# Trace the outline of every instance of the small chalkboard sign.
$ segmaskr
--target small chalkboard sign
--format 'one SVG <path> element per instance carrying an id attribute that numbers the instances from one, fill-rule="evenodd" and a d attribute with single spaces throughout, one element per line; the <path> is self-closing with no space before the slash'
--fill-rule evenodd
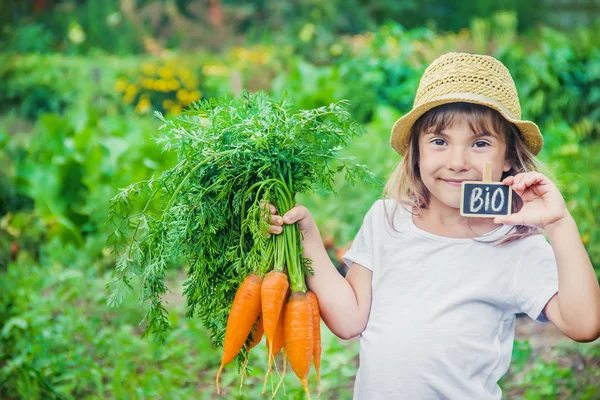
<path id="1" fill-rule="evenodd" d="M 499 182 L 491 182 L 491 163 L 485 163 L 483 181 L 466 181 L 462 183 L 461 196 L 461 208 L 460 210 L 461 216 L 476 217 L 486 217 L 490 218 L 501 215 L 511 215 L 512 191 L 511 187 Z"/>

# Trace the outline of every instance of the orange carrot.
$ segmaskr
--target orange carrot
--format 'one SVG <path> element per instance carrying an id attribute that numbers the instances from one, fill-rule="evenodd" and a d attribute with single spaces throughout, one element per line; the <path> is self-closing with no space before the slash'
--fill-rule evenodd
<path id="1" fill-rule="evenodd" d="M 301 381 L 308 398 L 310 399 L 310 394 L 307 379 L 311 366 L 313 355 L 313 337 L 312 312 L 305 292 L 292 292 L 285 308 L 284 321 L 284 343 L 288 359 L 292 368 Z"/>
<path id="2" fill-rule="evenodd" d="M 226 364 L 232 361 L 238 354 L 240 350 L 245 343 L 261 311 L 261 302 L 260 291 L 263 278 L 256 274 L 252 273 L 247 276 L 238 289 L 236 293 L 228 319 L 225 337 L 222 359 L 216 378 L 217 393 L 220 395 L 219 381 L 220 374 Z"/>
<path id="3" fill-rule="evenodd" d="M 259 344 L 262 339 L 263 335 L 263 329 L 262 316 L 259 316 L 256 322 L 256 328 L 253 333 L 249 335 L 247 340 L 248 344 L 246 346 L 247 350 L 246 357 L 242 369 L 242 375 L 240 383 L 240 393 L 243 386 L 244 377 L 245 377 L 247 363 L 249 358 L 250 350 L 258 344 Z"/>
<path id="4" fill-rule="evenodd" d="M 319 384 L 319 396 L 321 392 L 320 369 L 320 362 L 322 349 L 321 345 L 320 322 L 320 311 L 317 296 L 312 292 L 307 290 L 307 297 L 310 304 L 312 313 L 313 331 L 313 359 L 316 372 L 317 379 Z"/>
<path id="5" fill-rule="evenodd" d="M 281 271 L 273 270 L 265 275 L 261 289 L 261 294 L 262 312 L 264 327 L 264 333 L 269 343 L 273 343 L 276 329 L 278 324 L 281 311 L 285 302 L 289 286 L 287 275 Z M 269 360 L 271 359 L 272 349 L 269 349 Z"/>
<path id="6" fill-rule="evenodd" d="M 273 341 L 272 354 L 273 359 L 280 352 L 284 345 L 284 318 L 285 312 L 283 309 L 280 317 L 279 322 L 276 329 Z"/>
<path id="7" fill-rule="evenodd" d="M 285 306 L 280 314 L 279 321 L 275 333 L 272 348 L 269 339 L 266 340 L 267 348 L 272 354 L 269 355 L 269 359 L 267 372 L 265 376 L 263 388 L 263 393 L 265 392 L 267 380 L 272 368 L 272 364 L 276 355 L 280 352 L 284 345 L 284 322 Z M 285 366 L 286 362 L 284 357 L 284 374 L 285 372 Z"/>
<path id="8" fill-rule="evenodd" d="M 253 335 L 253 340 L 249 340 L 249 345 L 248 350 L 252 349 L 254 347 L 261 342 L 263 335 L 264 331 L 263 329 L 264 325 L 263 324 L 263 319 L 260 315 L 256 323 L 257 327 Z"/>

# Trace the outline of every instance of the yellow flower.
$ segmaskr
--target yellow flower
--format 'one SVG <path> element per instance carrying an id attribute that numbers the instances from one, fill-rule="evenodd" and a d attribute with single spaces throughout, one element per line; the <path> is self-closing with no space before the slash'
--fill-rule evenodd
<path id="1" fill-rule="evenodd" d="M 227 76 L 229 73 L 229 69 L 227 66 L 223 65 L 209 65 L 211 64 L 203 66 L 203 73 L 208 76 Z"/>
<path id="2" fill-rule="evenodd" d="M 162 67 L 158 70 L 160 77 L 166 80 L 174 78 L 174 73 L 172 69 L 165 66 L 166 67 Z"/>
<path id="3" fill-rule="evenodd" d="M 182 107 L 180 105 L 176 104 L 174 104 L 169 111 L 171 114 L 176 115 L 180 114 L 182 110 Z"/>
<path id="4" fill-rule="evenodd" d="M 183 68 L 181 68 L 178 70 L 178 74 L 180 78 L 184 80 L 187 79 L 192 79 L 193 75 L 189 69 Z"/>
<path id="5" fill-rule="evenodd" d="M 155 66 L 149 63 L 145 62 L 146 63 L 142 63 L 141 68 L 144 75 L 151 76 L 156 72 Z"/>
<path id="6" fill-rule="evenodd" d="M 128 85 L 128 81 L 126 79 L 122 78 L 121 78 L 116 82 L 115 86 L 115 90 L 120 93 L 124 92 L 126 89 Z"/>
<path id="7" fill-rule="evenodd" d="M 163 109 L 164 109 L 168 111 L 174 106 L 176 105 L 174 101 L 170 99 L 165 99 L 162 103 Z"/>
<path id="8" fill-rule="evenodd" d="M 184 105 L 188 104 L 188 91 L 184 89 L 180 89 L 179 91 L 178 89 L 176 96 L 179 102 Z"/>
<path id="9" fill-rule="evenodd" d="M 137 86 L 133 84 L 129 84 L 126 89 L 125 92 L 125 96 L 135 96 L 138 92 L 138 88 Z"/>
<path id="10" fill-rule="evenodd" d="M 176 79 L 172 79 L 167 82 L 169 91 L 175 91 L 179 89 L 180 88 L 180 84 Z"/>
<path id="11" fill-rule="evenodd" d="M 195 91 L 190 92 L 188 99 L 190 103 L 199 100 L 201 96 L 201 93 L 197 90 L 193 90 Z"/>
<path id="12" fill-rule="evenodd" d="M 142 82 L 142 87 L 146 89 L 152 90 L 154 87 L 154 80 L 149 78 L 145 78 Z"/>
<path id="13" fill-rule="evenodd" d="M 162 92 L 166 92 L 165 93 L 170 91 L 169 84 L 169 82 L 168 81 L 160 80 L 157 83 L 157 89 Z"/>
<path id="14" fill-rule="evenodd" d="M 142 114 L 148 112 L 151 108 L 151 104 L 150 100 L 146 97 L 141 97 L 135 109 L 137 113 L 141 113 Z"/>
<path id="15" fill-rule="evenodd" d="M 124 95 L 123 100 L 126 104 L 130 104 L 134 101 L 135 97 L 135 94 L 134 94 L 129 93 Z"/>
<path id="16" fill-rule="evenodd" d="M 197 87 L 198 83 L 198 81 L 197 80 L 192 78 L 192 79 L 185 80 L 183 81 L 183 85 L 186 89 L 191 90 L 195 89 Z"/>

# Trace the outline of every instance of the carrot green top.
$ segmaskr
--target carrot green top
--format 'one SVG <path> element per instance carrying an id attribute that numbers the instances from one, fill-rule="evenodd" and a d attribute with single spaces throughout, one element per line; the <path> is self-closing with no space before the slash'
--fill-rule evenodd
<path id="1" fill-rule="evenodd" d="M 195 103 L 181 115 L 167 119 L 160 114 L 155 115 L 164 123 L 159 129 L 164 132 L 156 141 L 166 150 L 178 153 L 178 162 L 160 175 L 128 186 L 110 200 L 110 222 L 116 226 L 107 243 L 119 257 L 113 272 L 112 293 L 108 300 L 109 305 L 118 305 L 132 287 L 130 281 L 137 275 L 141 281 L 142 300 L 147 306 L 145 335 L 151 332 L 162 342 L 171 325 L 161 299 L 168 290 L 165 281 L 168 265 L 186 265 L 188 279 L 184 285 L 189 317 L 198 315 L 211 333 L 214 344 L 221 345 L 224 335 L 228 311 L 241 281 L 252 271 L 263 274 L 272 268 L 288 268 L 292 289 L 305 291 L 304 274 L 310 273 L 309 265 L 301 256 L 301 243 L 297 226 L 286 226 L 283 234 L 270 239 L 265 234 L 265 225 L 260 202 L 266 200 L 274 204 L 281 215 L 293 207 L 296 194 L 315 191 L 334 192 L 333 182 L 337 172 L 344 171 L 347 181 L 363 180 L 375 184 L 374 175 L 363 166 L 337 154 L 351 138 L 364 132 L 344 108 L 345 100 L 310 110 L 299 109 L 286 97 L 279 101 L 272 100 L 264 92 L 252 93 L 246 92 L 235 98 L 210 98 Z"/>

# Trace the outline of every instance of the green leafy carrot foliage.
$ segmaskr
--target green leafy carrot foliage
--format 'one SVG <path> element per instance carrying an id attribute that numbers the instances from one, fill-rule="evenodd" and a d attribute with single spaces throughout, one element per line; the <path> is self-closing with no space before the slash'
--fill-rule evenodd
<path id="1" fill-rule="evenodd" d="M 163 297 L 168 289 L 165 283 L 166 270 L 170 265 L 187 265 L 187 280 L 184 285 L 188 317 L 199 316 L 210 331 L 214 345 L 222 345 L 228 315 L 235 293 L 243 279 L 252 271 L 263 274 L 271 270 L 276 259 L 295 263 L 305 273 L 310 273 L 310 262 L 303 258 L 298 228 L 285 235 L 269 236 L 260 202 L 268 201 L 275 205 L 281 215 L 294 206 L 296 193 L 320 193 L 333 192 L 334 175 L 343 170 L 345 179 L 352 181 L 360 180 L 375 183 L 374 175 L 363 165 L 356 164 L 351 157 L 341 158 L 338 153 L 352 138 L 364 132 L 345 109 L 345 100 L 312 110 L 299 110 L 288 98 L 275 102 L 262 92 L 254 93 L 246 92 L 236 98 L 207 99 L 194 104 L 181 115 L 168 120 L 159 113 L 155 114 L 163 123 L 157 141 L 165 151 L 177 152 L 178 163 L 158 176 L 126 187 L 110 200 L 110 222 L 115 227 L 107 242 L 118 257 L 109 287 L 112 292 L 107 302 L 112 306 L 119 305 L 131 288 L 131 281 L 136 275 L 141 281 L 141 300 L 147 307 L 144 335 L 153 334 L 161 342 L 170 328 L 167 312 L 163 304 Z"/>

